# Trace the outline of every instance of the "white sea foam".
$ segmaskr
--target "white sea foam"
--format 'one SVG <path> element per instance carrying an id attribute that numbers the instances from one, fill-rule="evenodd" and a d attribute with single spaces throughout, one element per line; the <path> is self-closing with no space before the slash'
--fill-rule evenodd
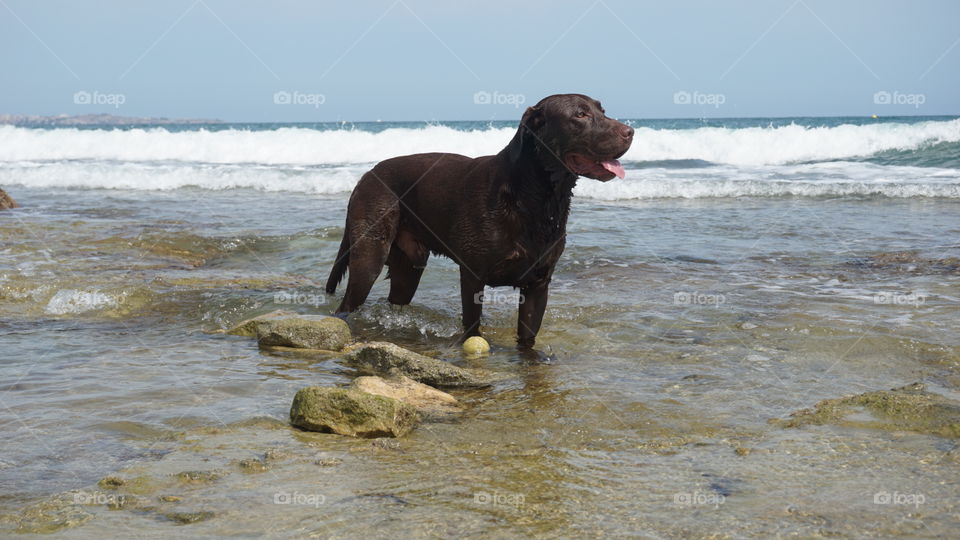
<path id="1" fill-rule="evenodd" d="M 256 165 L 161 163 L 123 163 L 63 161 L 50 163 L 24 162 L 0 166 L 0 186 L 16 184 L 41 188 L 75 188 L 153 190 L 171 190 L 188 187 L 216 190 L 245 188 L 266 191 L 282 191 L 327 194 L 350 192 L 367 167 L 349 166 L 315 168 Z"/>
<path id="2" fill-rule="evenodd" d="M 643 127 L 636 130 L 634 142 L 626 158 L 646 161 L 659 160 L 696 159 L 716 163 L 743 165 L 782 164 L 810 161 L 839 160 L 870 155 L 887 150 L 912 150 L 927 144 L 960 141 L 960 119 L 947 121 L 931 121 L 912 124 L 895 123 L 862 125 L 842 125 L 834 127 L 807 127 L 796 125 L 763 128 L 757 127 L 734 129 L 708 127 L 684 130 L 655 130 Z"/>
<path id="3" fill-rule="evenodd" d="M 875 165 L 859 162 L 833 162 L 783 166 L 755 166 L 745 167 L 723 166 L 693 169 L 629 168 L 627 178 L 603 183 L 581 177 L 575 190 L 575 196 L 609 201 L 658 198 L 700 198 L 727 197 L 881 195 L 892 197 L 937 197 L 960 198 L 960 171 L 949 169 Z M 75 188 L 153 190 L 171 190 L 188 187 L 216 190 L 245 188 L 271 192 L 280 191 L 319 194 L 337 194 L 350 192 L 367 167 L 357 165 L 319 168 L 253 165 L 108 163 L 100 162 L 58 162 L 49 164 L 22 163 L 0 167 L 0 186 L 17 184 L 39 188 Z"/>
<path id="4" fill-rule="evenodd" d="M 376 133 L 357 130 L 320 130 L 296 128 L 256 131 L 230 129 L 219 131 L 204 130 L 172 132 L 160 128 L 123 130 L 33 129 L 0 125 L 0 161 L 101 160 L 133 162 L 174 161 L 196 163 L 244 163 L 298 165 L 351 164 L 372 163 L 394 156 L 423 152 L 451 152 L 474 156 L 495 153 L 508 143 L 514 129 L 499 129 L 460 131 L 446 126 L 430 126 L 422 128 L 393 128 Z"/>
<path id="5" fill-rule="evenodd" d="M 0 125 L 0 186 L 154 190 L 168 190 L 190 187 L 217 190 L 241 188 L 325 194 L 347 192 L 373 163 L 388 157 L 428 151 L 454 152 L 476 157 L 497 152 L 511 139 L 514 129 L 503 128 L 463 131 L 444 126 L 387 129 L 380 132 L 287 128 L 259 131 L 239 130 L 170 132 L 162 128 L 119 130 L 35 129 Z M 629 177 L 603 184 L 582 178 L 576 191 L 578 196 L 609 200 L 680 197 L 883 195 L 894 197 L 960 197 L 960 173 L 955 169 L 876 165 L 850 160 L 884 151 L 917 149 L 935 143 L 960 141 L 960 120 L 895 123 L 812 128 L 795 125 L 761 128 L 706 128 L 671 130 L 637 129 L 633 146 L 624 158 Z M 676 162 L 668 168 L 653 167 L 663 160 L 701 160 L 715 165 L 679 168 Z"/>
<path id="6" fill-rule="evenodd" d="M 806 197 L 829 196 L 866 196 L 877 195 L 900 198 L 917 197 L 935 197 L 960 198 L 960 170 L 897 166 L 882 166 L 860 162 L 831 162 L 777 166 L 723 166 L 694 169 L 645 169 L 630 171 L 626 179 L 604 183 L 581 179 L 575 189 L 575 195 L 608 201 L 661 198 L 691 198 L 802 196 Z"/>
<path id="7" fill-rule="evenodd" d="M 61 289 L 49 300 L 45 310 L 49 314 L 58 315 L 73 314 L 113 307 L 118 304 L 118 298 L 96 290 L 88 291 L 69 289 Z"/>
<path id="8" fill-rule="evenodd" d="M 430 126 L 422 128 L 394 128 L 375 133 L 357 130 L 319 130 L 296 128 L 256 131 L 240 130 L 171 132 L 161 128 L 121 130 L 35 129 L 0 125 L 0 161 L 59 160 L 165 161 L 317 165 L 330 164 L 371 163 L 393 156 L 432 151 L 458 153 L 475 156 L 497 153 L 509 141 L 514 132 L 512 128 L 463 131 L 444 126 Z M 674 130 L 637 128 L 632 148 L 623 159 L 634 161 L 693 159 L 732 164 L 781 164 L 802 161 L 834 160 L 867 155 L 886 150 L 919 148 L 923 144 L 960 141 L 960 119 L 909 124 L 896 123 L 826 127 L 806 127 L 798 125 L 730 129 L 715 127 Z"/>

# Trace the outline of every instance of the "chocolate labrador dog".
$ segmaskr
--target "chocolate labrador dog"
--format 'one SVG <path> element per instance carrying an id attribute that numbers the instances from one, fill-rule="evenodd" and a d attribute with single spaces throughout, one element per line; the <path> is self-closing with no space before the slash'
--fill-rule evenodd
<path id="1" fill-rule="evenodd" d="M 430 254 L 447 256 L 459 264 L 464 338 L 479 335 L 484 286 L 519 288 L 518 347 L 531 348 L 541 325 L 553 271 L 565 245 L 565 231 L 573 188 L 579 175 L 606 182 L 625 173 L 617 159 L 631 147 L 634 129 L 608 117 L 599 102 L 583 94 L 551 95 L 525 111 L 515 136 L 499 154 L 474 158 L 448 153 L 417 154 L 384 160 L 362 176 L 348 202 L 345 232 L 325 290 L 331 295 L 349 268 L 348 284 L 337 314 L 343 317 L 363 304 L 386 263 L 390 282 L 389 303 L 405 306 L 411 302 Z"/>

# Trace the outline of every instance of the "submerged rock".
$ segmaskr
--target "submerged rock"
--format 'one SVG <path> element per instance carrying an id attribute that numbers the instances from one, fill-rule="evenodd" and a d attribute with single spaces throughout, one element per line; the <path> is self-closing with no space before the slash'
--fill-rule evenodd
<path id="1" fill-rule="evenodd" d="M 185 471 L 176 474 L 175 477 L 185 483 L 210 483 L 220 479 L 223 475 L 223 473 L 216 471 Z"/>
<path id="2" fill-rule="evenodd" d="M 444 361 L 428 357 L 387 342 L 372 342 L 363 344 L 350 351 L 345 358 L 348 364 L 364 373 L 376 375 L 386 374 L 391 375 L 400 374 L 427 385 L 439 387 L 485 387 L 504 379 L 506 375 L 485 370 L 460 368 Z"/>
<path id="3" fill-rule="evenodd" d="M 257 324 L 262 321 L 274 320 L 299 316 L 298 313 L 286 310 L 276 310 L 271 312 L 254 317 L 240 322 L 236 326 L 224 332 L 228 334 L 249 337 L 257 337 Z"/>
<path id="4" fill-rule="evenodd" d="M 393 378 L 387 379 L 376 376 L 361 376 L 354 380 L 351 387 L 357 390 L 398 400 L 413 406 L 422 414 L 430 416 L 443 416 L 457 413 L 462 411 L 462 407 L 455 397 L 447 393 L 416 381 L 405 376 L 401 375 Z"/>
<path id="5" fill-rule="evenodd" d="M 191 267 L 200 267 L 215 259 L 224 255 L 229 249 L 230 240 L 205 237 L 193 234 L 180 232 L 155 235 L 141 235 L 129 242 L 130 246 L 157 257 L 166 259 L 170 258 L 178 260 Z"/>
<path id="6" fill-rule="evenodd" d="M 260 473 L 268 470 L 268 466 L 263 460 L 256 458 L 250 458 L 239 461 L 238 465 L 241 470 L 246 473 Z"/>
<path id="7" fill-rule="evenodd" d="M 214 517 L 216 513 L 209 511 L 200 511 L 196 512 L 169 512 L 162 514 L 166 518 L 179 524 L 191 524 L 210 519 Z"/>
<path id="8" fill-rule="evenodd" d="M 887 252 L 876 254 L 864 260 L 859 260 L 854 263 L 859 266 L 865 266 L 875 269 L 909 273 L 955 273 L 960 272 L 960 257 L 933 258 L 923 256 L 917 251 L 900 251 L 898 252 Z"/>
<path id="9" fill-rule="evenodd" d="M 139 476 L 127 478 L 112 475 L 100 479 L 97 484 L 99 488 L 107 490 L 122 490 L 129 493 L 140 494 L 149 494 L 156 490 L 155 482 L 150 477 L 144 476 Z"/>
<path id="10" fill-rule="evenodd" d="M 299 315 L 295 317 L 283 318 L 274 318 L 258 321 L 256 325 L 256 332 L 258 343 L 262 346 L 281 346 L 298 348 L 319 349 L 338 351 L 344 348 L 353 339 L 350 330 L 346 322 L 336 317 L 317 315 Z"/>
<path id="11" fill-rule="evenodd" d="M 126 480 L 122 478 L 115 476 L 107 476 L 98 481 L 98 486 L 103 489 L 109 489 L 114 490 L 118 489 L 126 484 Z"/>
<path id="12" fill-rule="evenodd" d="M 20 207 L 4 190 L 0 189 L 0 210 L 15 208 Z"/>
<path id="13" fill-rule="evenodd" d="M 398 437 L 410 431 L 420 418 L 413 406 L 394 399 L 353 389 L 314 387 L 301 388 L 295 396 L 290 411 L 291 422 L 294 426 L 311 431 L 328 432 L 351 436 L 368 438 L 379 437 Z"/>
<path id="14" fill-rule="evenodd" d="M 16 525 L 15 532 L 20 533 L 46 534 L 81 525 L 93 518 L 93 514 L 82 508 L 78 501 L 78 497 L 82 499 L 83 492 L 68 492 L 55 495 L 26 507 L 19 516 L 13 518 Z"/>
<path id="15" fill-rule="evenodd" d="M 849 426 L 911 431 L 960 439 L 960 403 L 937 394 L 928 392 L 923 384 L 915 383 L 901 388 L 870 392 L 842 398 L 823 400 L 810 409 L 805 409 L 794 413 L 787 419 L 773 421 L 785 427 L 797 427 L 810 424 L 819 425 L 830 423 Z M 874 419 L 848 418 L 863 409 L 869 412 Z"/>

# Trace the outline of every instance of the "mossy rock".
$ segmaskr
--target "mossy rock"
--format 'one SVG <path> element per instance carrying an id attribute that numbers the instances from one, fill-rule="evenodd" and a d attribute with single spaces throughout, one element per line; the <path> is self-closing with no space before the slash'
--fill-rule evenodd
<path id="1" fill-rule="evenodd" d="M 215 482 L 221 478 L 224 474 L 219 471 L 184 471 L 173 475 L 182 482 L 192 484 L 203 484 Z"/>
<path id="2" fill-rule="evenodd" d="M 295 317 L 299 316 L 298 313 L 286 310 L 276 310 L 271 312 L 267 313 L 242 321 L 232 328 L 226 331 L 227 334 L 249 337 L 257 337 L 257 324 L 262 321 L 274 320 L 279 319 Z"/>
<path id="3" fill-rule="evenodd" d="M 506 375 L 485 370 L 461 368 L 444 361 L 428 357 L 387 342 L 370 342 L 355 347 L 346 355 L 345 360 L 349 365 L 368 375 L 402 375 L 421 383 L 436 387 L 485 387 L 506 378 Z"/>
<path id="4" fill-rule="evenodd" d="M 791 414 L 790 418 L 773 421 L 784 427 L 797 427 L 805 425 L 835 424 L 856 427 L 909 431 L 951 438 L 960 438 L 960 403 L 927 391 L 923 384 L 916 383 L 900 388 L 870 392 L 842 398 L 823 400 L 810 409 L 805 409 Z M 867 411 L 872 418 L 848 418 L 856 413 Z"/>
<path id="5" fill-rule="evenodd" d="M 445 417 L 462 411 L 463 407 L 452 395 L 401 375 L 396 377 L 384 378 L 377 376 L 362 376 L 355 379 L 351 384 L 351 388 L 368 393 L 395 399 L 414 406 L 423 416 Z"/>
<path id="6" fill-rule="evenodd" d="M 178 259 L 193 267 L 199 267 L 214 259 L 223 255 L 227 250 L 224 240 L 183 233 L 174 234 L 141 235 L 130 242 L 131 246 L 149 253 L 157 257 Z"/>
<path id="7" fill-rule="evenodd" d="M 122 478 L 114 476 L 107 476 L 98 481 L 98 486 L 102 489 L 106 489 L 115 490 L 125 485 L 126 481 Z"/>
<path id="8" fill-rule="evenodd" d="M 290 412 L 291 423 L 295 426 L 310 431 L 325 432 L 364 438 L 387 437 L 399 437 L 410 431 L 420 419 L 415 407 L 394 399 L 350 389 L 319 387 L 306 387 L 298 391 L 293 401 Z"/>
<path id="9" fill-rule="evenodd" d="M 77 492 L 64 492 L 50 497 L 28 506 L 13 520 L 16 524 L 15 533 L 47 534 L 82 525 L 93 518 L 93 514 L 87 511 L 77 503 Z"/>
<path id="10" fill-rule="evenodd" d="M 242 459 L 238 463 L 239 468 L 245 473 L 249 473 L 251 474 L 264 472 L 268 470 L 268 465 L 263 460 L 256 458 Z"/>
<path id="11" fill-rule="evenodd" d="M 866 259 L 865 265 L 873 268 L 903 272 L 918 273 L 955 273 L 960 272 L 960 257 L 933 258 L 922 256 L 918 250 L 911 251 L 887 252 L 876 254 Z"/>
<path id="12" fill-rule="evenodd" d="M 148 476 L 138 476 L 130 478 L 125 478 L 111 475 L 103 478 L 97 483 L 98 487 L 105 490 L 121 490 L 125 492 L 136 494 L 149 494 L 156 490 L 156 484 L 154 480 Z"/>
<path id="13" fill-rule="evenodd" d="M 0 189 L 0 210 L 15 208 L 19 207 L 15 200 L 7 194 L 4 190 Z"/>
<path id="14" fill-rule="evenodd" d="M 184 525 L 205 521 L 214 517 L 216 513 L 209 511 L 199 511 L 195 512 L 168 512 L 161 515 L 178 524 Z"/>
<path id="15" fill-rule="evenodd" d="M 269 319 L 258 321 L 256 325 L 256 332 L 258 343 L 262 346 L 276 346 L 337 351 L 341 350 L 353 340 L 349 327 L 345 321 L 336 317 L 313 315 L 300 315 L 295 317 Z"/>

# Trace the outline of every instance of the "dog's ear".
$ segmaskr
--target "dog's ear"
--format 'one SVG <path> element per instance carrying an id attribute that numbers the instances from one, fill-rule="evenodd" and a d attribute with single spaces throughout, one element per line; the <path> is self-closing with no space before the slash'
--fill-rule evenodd
<path id="1" fill-rule="evenodd" d="M 507 151 L 508 157 L 511 162 L 515 162 L 519 160 L 524 150 L 525 146 L 532 148 L 535 141 L 531 140 L 540 130 L 544 122 L 542 107 L 538 106 L 528 107 L 523 115 L 517 131 L 515 135 L 507 147 Z"/>

